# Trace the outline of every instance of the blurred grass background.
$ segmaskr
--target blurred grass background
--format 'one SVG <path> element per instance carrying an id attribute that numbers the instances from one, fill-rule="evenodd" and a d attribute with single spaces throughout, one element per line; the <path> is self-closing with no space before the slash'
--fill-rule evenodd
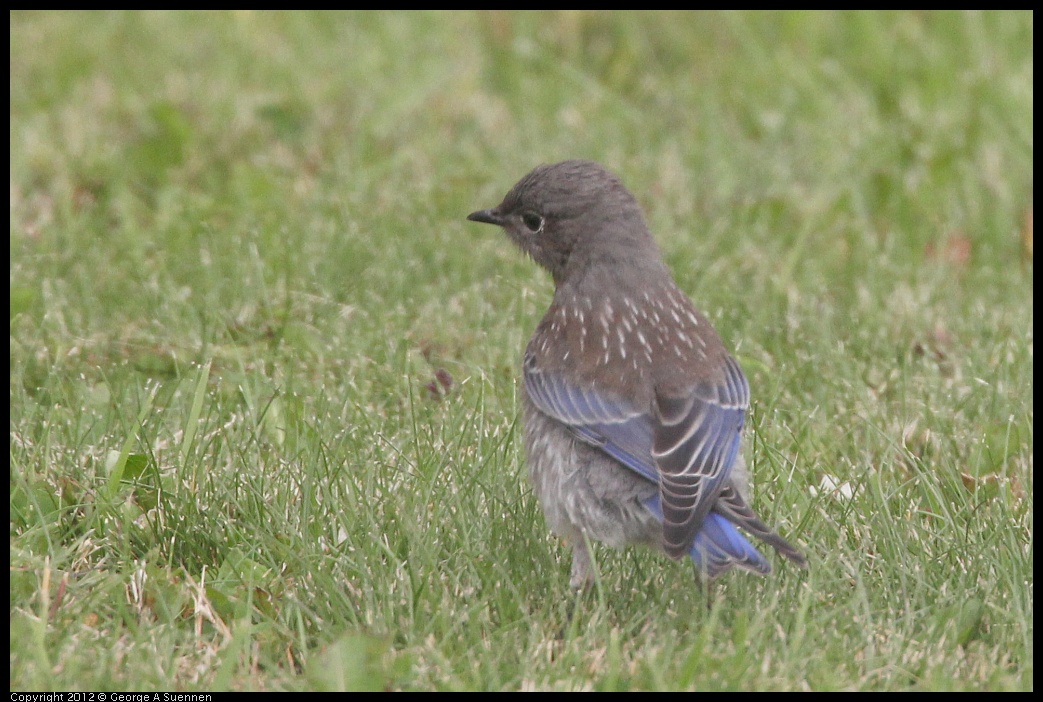
<path id="1" fill-rule="evenodd" d="M 1027 690 L 1032 688 L 1032 385 L 1033 17 L 1031 12 L 730 13 L 466 12 L 12 12 L 11 27 L 10 455 L 11 690 L 577 689 Z M 463 221 L 469 211 L 491 206 L 533 165 L 570 158 L 594 158 L 618 173 L 642 203 L 679 283 L 710 316 L 749 374 L 754 398 L 750 437 L 758 511 L 810 554 L 810 570 L 722 578 L 709 612 L 688 568 L 650 552 L 599 550 L 600 586 L 585 598 L 568 591 L 568 551 L 549 535 L 528 488 L 517 438 L 517 368 L 522 347 L 549 301 L 551 282 L 493 230 Z"/>

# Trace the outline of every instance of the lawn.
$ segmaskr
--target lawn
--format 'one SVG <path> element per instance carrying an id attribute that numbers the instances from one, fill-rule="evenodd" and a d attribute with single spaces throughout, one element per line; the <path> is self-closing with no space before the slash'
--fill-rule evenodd
<path id="1" fill-rule="evenodd" d="M 299 690 L 1030 690 L 1033 686 L 1033 13 L 1027 12 L 760 13 L 12 12 L 11 22 L 10 446 L 11 691 Z M 639 199 L 679 284 L 711 319 L 748 374 L 754 402 L 746 434 L 757 511 L 810 557 L 807 571 L 775 558 L 772 576 L 728 573 L 706 595 L 689 566 L 650 551 L 597 549 L 598 585 L 578 596 L 568 589 L 569 550 L 549 533 L 526 480 L 518 411 L 521 350 L 550 300 L 552 281 L 493 228 L 464 221 L 470 211 L 493 206 L 534 165 L 571 158 L 596 159 L 617 173 Z"/>

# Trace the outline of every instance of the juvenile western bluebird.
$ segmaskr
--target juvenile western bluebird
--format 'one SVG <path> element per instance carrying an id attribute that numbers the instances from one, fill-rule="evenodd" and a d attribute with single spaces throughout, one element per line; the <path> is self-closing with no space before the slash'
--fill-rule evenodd
<path id="1" fill-rule="evenodd" d="M 802 567 L 805 557 L 759 519 L 748 504 L 748 476 L 739 448 L 749 397 L 748 381 L 712 326 L 677 287 L 646 224 L 639 204 L 618 178 L 594 162 L 575 160 L 537 167 L 517 183 L 496 207 L 471 213 L 467 219 L 500 226 L 517 245 L 550 273 L 556 286 L 553 301 L 524 351 L 523 436 L 531 481 L 551 529 L 571 544 L 573 555 L 570 586 L 583 589 L 593 581 L 588 539 L 619 548 L 633 543 L 658 547 L 675 560 L 687 554 L 709 579 L 736 565 L 764 575 L 771 565 L 736 527 L 762 540 Z"/>

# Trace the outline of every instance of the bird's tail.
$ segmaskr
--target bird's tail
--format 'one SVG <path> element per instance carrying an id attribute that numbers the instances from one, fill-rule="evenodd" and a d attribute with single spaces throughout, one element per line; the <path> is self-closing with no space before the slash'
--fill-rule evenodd
<path id="1" fill-rule="evenodd" d="M 799 551 L 761 521 L 736 491 L 728 485 L 722 492 L 712 512 L 706 518 L 697 533 L 688 554 L 700 572 L 711 579 L 736 566 L 760 574 L 771 573 L 771 565 L 750 541 L 735 526 L 742 527 L 745 531 L 772 546 L 778 552 L 801 567 L 806 567 L 806 559 Z M 661 506 L 658 495 L 646 504 L 659 520 L 663 519 Z"/>
<path id="2" fill-rule="evenodd" d="M 728 521 L 737 525 L 750 534 L 770 545 L 779 553 L 793 562 L 800 567 L 807 568 L 807 561 L 803 554 L 759 519 L 737 490 L 730 486 L 726 486 L 722 491 L 715 505 L 715 511 L 724 516 Z"/>

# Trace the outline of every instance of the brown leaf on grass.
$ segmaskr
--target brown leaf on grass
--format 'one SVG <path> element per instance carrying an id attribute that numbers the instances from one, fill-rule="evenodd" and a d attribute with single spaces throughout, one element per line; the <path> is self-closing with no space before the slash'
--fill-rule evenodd
<path id="1" fill-rule="evenodd" d="M 995 494 L 999 486 L 999 477 L 994 474 L 989 474 L 978 477 L 973 476 L 965 472 L 960 472 L 960 478 L 965 488 L 972 493 L 976 492 L 980 489 L 985 489 L 990 497 Z"/>
<path id="2" fill-rule="evenodd" d="M 1019 501 L 1024 500 L 1026 496 L 1025 490 L 1017 474 L 1015 474 L 1010 477 L 1010 484 L 1011 494 Z"/>
<path id="3" fill-rule="evenodd" d="M 61 606 L 67 586 L 69 578 L 69 573 L 63 573 L 55 596 L 49 610 L 49 619 L 52 620 L 56 617 Z"/>
<path id="4" fill-rule="evenodd" d="M 452 377 L 446 369 L 438 368 L 435 373 L 435 379 L 428 383 L 424 386 L 433 400 L 442 400 L 450 391 L 454 382 Z"/>
<path id="5" fill-rule="evenodd" d="M 970 237 L 960 231 L 954 231 L 944 238 L 940 245 L 930 241 L 925 248 L 925 254 L 928 259 L 933 259 L 960 269 L 966 268 L 970 262 L 972 254 L 972 243 Z"/>
<path id="6" fill-rule="evenodd" d="M 952 336 L 941 322 L 938 322 L 923 340 L 916 340 L 913 344 L 913 354 L 918 357 L 927 357 L 934 360 L 943 376 L 950 378 L 954 371 L 953 361 L 949 358 L 948 350 L 953 344 Z"/>

